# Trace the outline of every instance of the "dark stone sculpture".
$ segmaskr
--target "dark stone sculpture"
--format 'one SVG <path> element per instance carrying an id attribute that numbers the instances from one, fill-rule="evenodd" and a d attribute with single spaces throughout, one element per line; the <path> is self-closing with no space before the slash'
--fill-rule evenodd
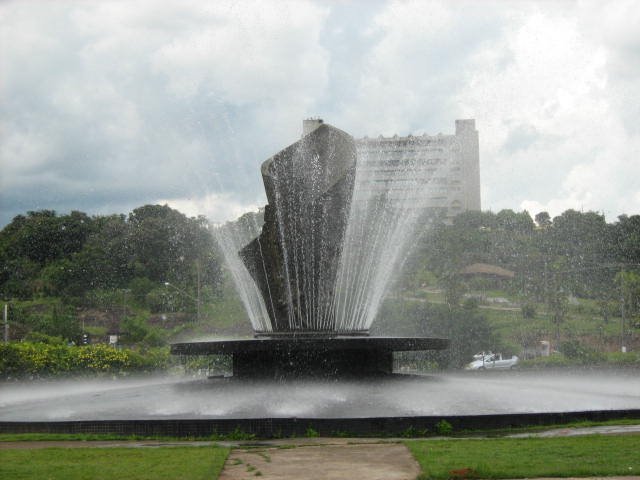
<path id="1" fill-rule="evenodd" d="M 178 343 L 172 345 L 171 353 L 183 355 L 206 355 L 223 354 L 233 356 L 233 376 L 247 377 L 352 376 L 387 374 L 393 373 L 393 352 L 445 349 L 450 341 L 438 338 L 368 337 L 368 330 L 338 331 L 333 305 L 337 275 L 346 231 L 355 179 L 356 149 L 353 138 L 344 132 L 326 124 L 321 125 L 262 164 L 262 174 L 268 200 L 261 234 L 242 249 L 239 254 L 259 289 L 270 317 L 272 331 L 256 333 L 256 338 Z"/>
<path id="2" fill-rule="evenodd" d="M 268 202 L 265 211 L 265 221 L 261 235 L 241 250 L 240 255 L 262 294 L 271 320 L 274 331 L 335 331 L 335 321 L 331 307 L 342 245 L 347 222 L 355 175 L 356 149 L 353 137 L 329 124 L 323 124 L 316 129 L 263 163 L 261 169 Z"/>

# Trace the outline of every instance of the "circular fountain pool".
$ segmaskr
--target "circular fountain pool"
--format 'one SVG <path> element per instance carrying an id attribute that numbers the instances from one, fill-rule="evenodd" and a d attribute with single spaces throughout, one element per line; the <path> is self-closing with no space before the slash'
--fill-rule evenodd
<path id="1" fill-rule="evenodd" d="M 460 372 L 421 376 L 399 375 L 359 380 L 335 379 L 316 380 L 294 379 L 286 381 L 215 379 L 195 379 L 170 377 L 116 380 L 73 380 L 53 382 L 5 383 L 0 390 L 0 421 L 28 421 L 190 419 L 329 418 L 403 417 L 468 415 L 496 415 L 505 414 L 640 409 L 640 377 L 637 372 L 625 370 L 582 370 L 557 372 Z"/>

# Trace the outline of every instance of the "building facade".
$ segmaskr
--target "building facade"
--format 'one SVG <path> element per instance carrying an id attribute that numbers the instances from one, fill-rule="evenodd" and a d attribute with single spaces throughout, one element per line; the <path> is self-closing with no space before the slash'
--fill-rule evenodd
<path id="1" fill-rule="evenodd" d="M 359 166 L 367 171 L 372 189 L 379 184 L 381 188 L 411 190 L 415 202 L 449 219 L 464 211 L 481 209 L 480 187 L 479 150 L 478 132 L 475 127 L 475 120 L 456 120 L 455 134 L 451 135 L 420 136 L 363 138 L 356 140 Z"/>
<path id="2" fill-rule="evenodd" d="M 427 209 L 445 220 L 449 220 L 462 211 L 481 210 L 480 186 L 479 149 L 478 133 L 473 119 L 455 120 L 455 134 L 445 135 L 440 134 L 432 136 L 426 135 L 401 137 L 397 136 L 356 139 L 359 173 L 365 180 L 362 188 L 370 189 L 370 194 L 383 193 L 396 198 L 400 201 L 413 203 Z M 309 133 L 323 123 L 323 119 L 308 119 L 303 121 L 303 135 Z"/>

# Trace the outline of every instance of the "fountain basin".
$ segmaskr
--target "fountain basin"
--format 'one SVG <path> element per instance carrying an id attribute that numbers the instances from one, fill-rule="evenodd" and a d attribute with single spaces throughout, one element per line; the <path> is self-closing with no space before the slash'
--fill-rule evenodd
<path id="1" fill-rule="evenodd" d="M 251 339 L 240 339 L 176 343 L 171 346 L 171 353 L 179 355 L 205 355 L 224 354 L 231 355 L 233 359 L 233 376 L 238 377 L 273 377 L 298 376 L 325 377 L 391 374 L 393 370 L 393 352 L 439 350 L 447 348 L 449 344 L 449 339 L 429 337 L 371 337 L 364 335 L 345 335 L 316 332 L 304 332 L 297 335 L 290 333 L 283 335 L 279 333 L 269 337 L 261 336 Z"/>

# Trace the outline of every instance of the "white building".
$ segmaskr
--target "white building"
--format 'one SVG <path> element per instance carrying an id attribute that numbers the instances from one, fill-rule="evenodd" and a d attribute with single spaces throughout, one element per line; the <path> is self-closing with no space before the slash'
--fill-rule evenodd
<path id="1" fill-rule="evenodd" d="M 478 133 L 475 127 L 475 120 L 455 120 L 456 130 L 454 135 L 417 136 L 364 138 L 356 140 L 359 168 L 365 168 L 370 176 L 372 188 L 377 184 L 382 188 L 397 189 L 401 190 L 408 184 L 413 185 L 418 184 L 419 188 L 414 188 L 414 194 L 423 197 L 414 199 L 429 209 L 439 211 L 449 219 L 463 211 L 481 209 L 480 196 L 479 152 Z"/>
<path id="2" fill-rule="evenodd" d="M 478 132 L 475 128 L 475 119 L 455 120 L 456 132 L 452 135 L 428 135 L 400 137 L 396 136 L 356 139 L 359 172 L 365 174 L 367 188 L 374 191 L 387 192 L 393 199 L 394 193 L 399 197 L 409 191 L 416 203 L 449 219 L 464 211 L 481 209 L 480 192 L 479 149 Z M 303 136 L 324 122 L 320 119 L 308 119 L 303 121 Z"/>

